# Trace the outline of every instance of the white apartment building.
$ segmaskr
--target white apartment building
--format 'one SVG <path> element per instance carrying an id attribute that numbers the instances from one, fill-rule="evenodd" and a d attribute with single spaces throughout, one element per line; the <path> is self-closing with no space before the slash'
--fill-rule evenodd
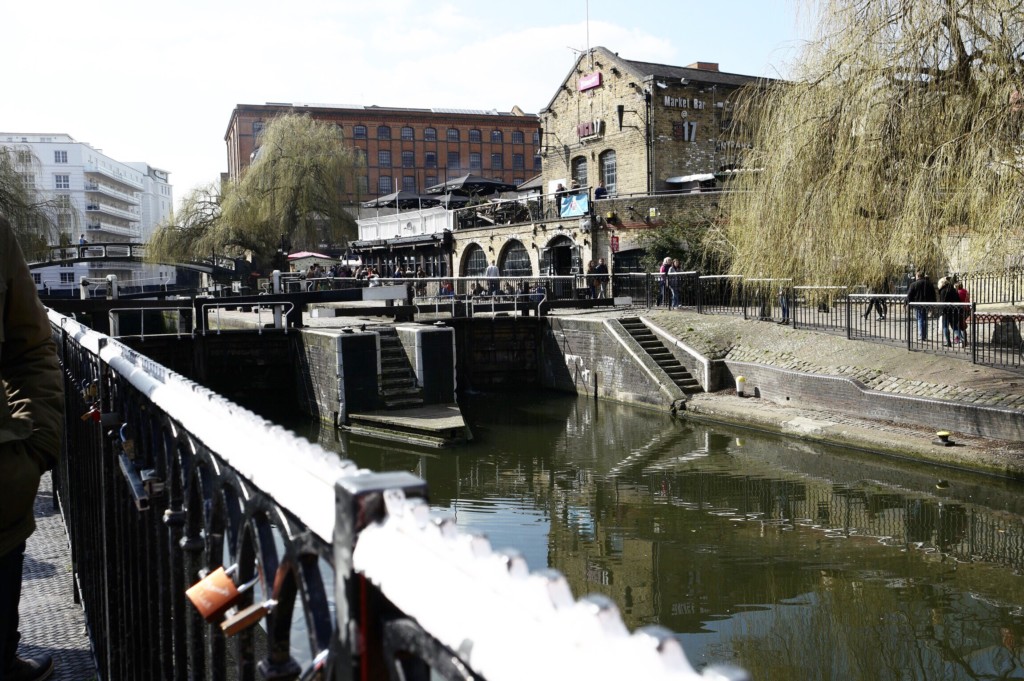
<path id="1" fill-rule="evenodd" d="M 89 243 L 146 242 L 160 223 L 172 214 L 173 194 L 168 172 L 141 162 L 125 163 L 114 159 L 88 144 L 77 141 L 67 134 L 17 133 L 0 132 L 0 145 L 13 150 L 16 164 L 26 186 L 46 198 L 63 200 L 69 209 L 66 214 L 58 216 L 58 228 L 69 244 L 78 244 L 82 237 Z M 33 271 L 39 288 L 50 290 L 77 287 L 82 276 L 98 280 L 107 274 L 116 274 L 123 285 L 140 286 L 156 283 L 173 283 L 174 268 L 128 263 L 102 267 L 81 265 Z"/>

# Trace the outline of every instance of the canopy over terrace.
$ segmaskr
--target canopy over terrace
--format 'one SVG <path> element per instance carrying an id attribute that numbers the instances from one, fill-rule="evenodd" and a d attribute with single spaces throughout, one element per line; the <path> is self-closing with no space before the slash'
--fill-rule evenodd
<path id="1" fill-rule="evenodd" d="M 425 193 L 430 194 L 442 194 L 454 192 L 465 194 L 491 194 L 504 192 L 517 191 L 517 186 L 510 183 L 473 174 L 468 174 L 463 176 L 449 179 L 441 183 L 426 188 Z"/>

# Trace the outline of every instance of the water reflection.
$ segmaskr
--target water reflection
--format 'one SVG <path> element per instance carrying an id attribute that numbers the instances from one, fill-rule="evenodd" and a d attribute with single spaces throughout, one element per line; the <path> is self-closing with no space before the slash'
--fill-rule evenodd
<path id="1" fill-rule="evenodd" d="M 616 600 L 629 627 L 660 623 L 677 632 L 695 664 L 731 660 L 752 671 L 756 679 L 950 679 L 1023 677 L 1024 592 L 1018 574 L 1024 563 L 1021 487 L 942 471 L 949 487 L 936 489 L 937 472 L 927 467 L 885 465 L 876 458 L 725 428 L 708 429 L 654 412 L 563 397 L 474 396 L 462 405 L 477 439 L 465 448 L 441 452 L 408 450 L 323 434 L 326 443 L 363 466 L 379 470 L 410 470 L 429 481 L 432 507 L 456 516 L 460 524 L 485 532 L 496 547 L 515 546 L 535 569 L 552 566 L 565 574 L 577 595 L 598 591 Z"/>

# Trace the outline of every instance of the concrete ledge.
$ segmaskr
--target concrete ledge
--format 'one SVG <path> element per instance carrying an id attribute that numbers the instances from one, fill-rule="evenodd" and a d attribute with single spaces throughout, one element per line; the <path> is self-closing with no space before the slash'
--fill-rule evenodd
<path id="1" fill-rule="evenodd" d="M 756 398 L 745 398 L 719 393 L 694 396 L 687 402 L 685 416 L 698 421 L 743 427 L 833 446 L 858 449 L 896 459 L 1016 480 L 1024 480 L 1024 461 L 1019 454 L 1019 444 L 954 433 L 955 446 L 949 447 L 934 444 L 935 431 L 925 427 L 896 426 L 824 412 L 813 412 L 808 415 L 791 406 L 784 406 Z"/>
<path id="2" fill-rule="evenodd" d="M 947 430 L 1001 440 L 1024 441 L 1024 411 L 883 392 L 868 389 L 858 381 L 842 377 L 818 375 L 747 362 L 735 362 L 726 360 L 726 364 L 734 377 L 742 375 L 746 378 L 746 392 L 777 403 L 819 410 L 824 404 L 829 409 L 876 420 L 889 421 L 925 427 L 935 430 Z"/>

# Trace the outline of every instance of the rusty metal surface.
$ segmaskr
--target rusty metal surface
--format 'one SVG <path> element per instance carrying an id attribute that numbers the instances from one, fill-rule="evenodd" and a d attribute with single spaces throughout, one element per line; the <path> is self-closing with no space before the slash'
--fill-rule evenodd
<path id="1" fill-rule="evenodd" d="M 71 558 L 64 522 L 58 510 L 54 507 L 51 474 L 43 476 L 35 503 L 36 531 L 27 541 L 20 612 L 20 629 L 22 637 L 19 653 L 23 658 L 45 654 L 52 655 L 55 661 L 55 671 L 50 681 L 90 681 L 96 678 L 96 668 L 87 632 L 83 609 L 74 600 Z"/>

